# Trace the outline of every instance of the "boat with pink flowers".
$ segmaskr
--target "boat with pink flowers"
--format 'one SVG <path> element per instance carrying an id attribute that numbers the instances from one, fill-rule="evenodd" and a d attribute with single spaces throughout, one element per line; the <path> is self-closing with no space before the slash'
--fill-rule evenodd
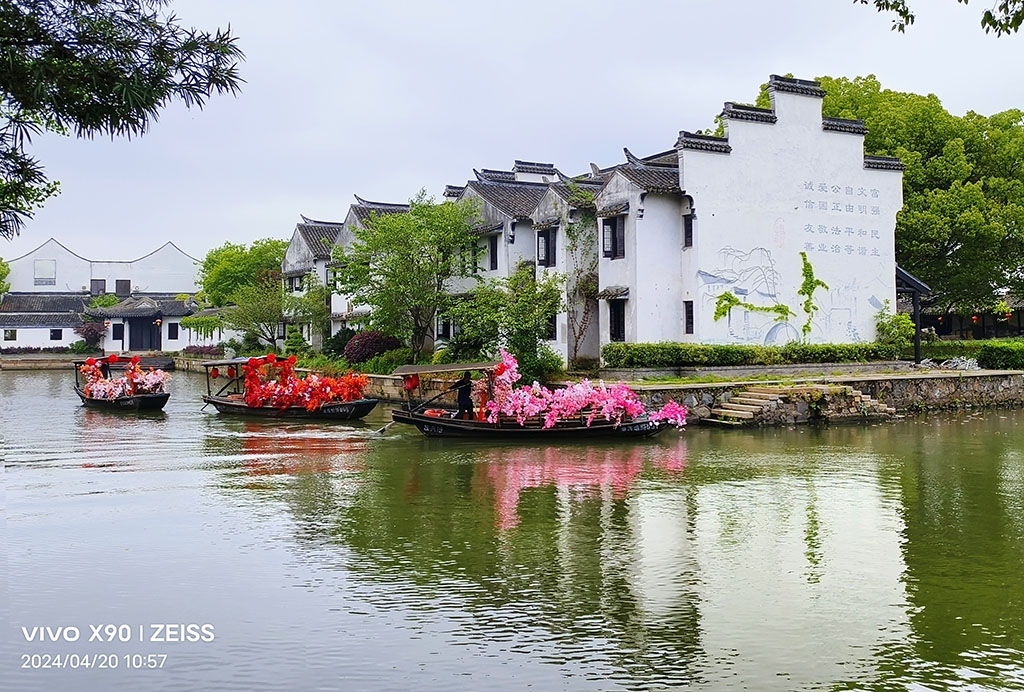
<path id="1" fill-rule="evenodd" d="M 686 423 L 687 408 L 671 401 L 658 411 L 648 412 L 635 393 L 621 382 L 609 386 L 603 382 L 593 383 L 585 379 L 552 389 L 534 383 L 530 386 L 514 387 L 521 377 L 515 357 L 502 350 L 502 360 L 493 362 L 422 366 L 402 366 L 394 371 L 394 375 L 403 377 L 405 390 L 411 397 L 403 408 L 392 411 L 392 422 L 412 425 L 425 435 L 435 437 L 527 439 L 575 438 L 584 439 L 600 436 L 627 437 L 647 437 L 656 435 L 671 426 L 682 427 Z M 447 408 L 421 409 L 445 394 L 469 383 L 464 377 L 433 398 L 414 406 L 410 393 L 418 388 L 420 375 L 442 375 L 477 371 L 484 376 L 471 385 L 475 402 L 472 417 L 458 417 L 457 413 Z"/>
<path id="2" fill-rule="evenodd" d="M 86 407 L 119 411 L 161 411 L 171 395 L 166 386 L 170 378 L 163 369 L 142 369 L 138 355 L 124 360 L 115 353 L 101 358 L 91 358 L 74 362 L 75 372 L 75 391 Z M 124 375 L 116 378 L 111 378 L 111 368 L 124 363 Z"/>

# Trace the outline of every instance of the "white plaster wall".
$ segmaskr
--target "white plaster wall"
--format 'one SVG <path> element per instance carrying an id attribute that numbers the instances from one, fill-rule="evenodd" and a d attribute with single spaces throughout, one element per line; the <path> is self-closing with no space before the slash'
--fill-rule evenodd
<path id="1" fill-rule="evenodd" d="M 638 269 L 636 262 L 637 254 L 637 240 L 635 211 L 639 202 L 639 189 L 619 174 L 617 172 L 594 199 L 598 209 L 610 207 L 625 202 L 629 203 L 629 212 L 625 217 L 625 256 L 616 260 L 603 256 L 603 219 L 598 219 L 597 247 L 598 257 L 599 291 L 612 286 L 625 286 L 629 288 L 629 296 L 625 305 L 625 342 L 637 342 L 637 319 L 636 280 Z M 599 300 L 598 316 L 600 347 L 610 343 L 609 332 L 609 313 L 607 300 Z"/>
<path id="2" fill-rule="evenodd" d="M 874 316 L 887 298 L 895 306 L 894 218 L 902 205 L 902 177 L 899 171 L 868 170 L 863 167 L 863 136 L 821 130 L 821 99 L 783 93 L 775 95 L 777 124 L 729 121 L 730 155 L 681 149 L 681 183 L 696 207 L 695 246 L 696 267 L 690 262 L 682 282 L 695 301 L 695 340 L 707 343 L 781 344 L 799 338 L 804 316 L 797 290 L 802 280 L 801 251 L 806 251 L 816 276 L 831 287 L 814 293 L 820 308 L 813 321 L 810 342 L 867 342 L 874 338 Z M 746 291 L 741 299 L 759 306 L 782 302 L 798 315 L 785 323 L 774 322 L 771 316 L 735 308 L 728 319 L 712 320 L 716 298 L 723 290 Z"/>
<path id="3" fill-rule="evenodd" d="M 52 238 L 26 255 L 8 261 L 11 270 L 8 280 L 11 285 L 11 291 L 18 292 L 63 293 L 81 291 L 84 284 L 88 288 L 91 273 L 89 260 L 78 256 Z M 55 286 L 35 286 L 34 281 L 35 271 L 33 262 L 37 260 L 55 260 L 56 276 Z"/>
<path id="4" fill-rule="evenodd" d="M 197 291 L 196 277 L 199 267 L 195 260 L 169 242 L 157 250 L 134 261 L 91 261 L 75 254 L 51 238 L 40 247 L 28 254 L 9 262 L 11 269 L 11 291 L 41 292 L 46 293 L 89 290 L 91 279 L 105 279 L 107 293 L 115 293 L 116 280 L 129 280 L 133 291 L 153 293 L 193 293 Z M 35 286 L 34 281 L 36 259 L 56 261 L 56 281 L 54 286 Z"/>
<path id="5" fill-rule="evenodd" d="M 314 263 L 314 259 L 313 255 L 299 231 L 296 229 L 293 233 L 286 250 L 282 265 L 282 272 L 287 273 L 295 271 L 306 271 L 313 267 Z"/>
<path id="6" fill-rule="evenodd" d="M 636 268 L 635 290 L 631 289 L 629 302 L 635 303 L 635 340 L 641 342 L 679 341 L 683 333 L 680 270 L 682 246 L 682 224 L 678 197 L 650 193 L 643 198 L 643 219 L 637 219 L 633 213 L 636 239 L 634 257 L 626 257 Z"/>
<path id="7" fill-rule="evenodd" d="M 12 341 L 0 340 L 0 344 L 0 349 L 23 347 L 45 348 L 50 347 L 63 347 L 68 346 L 72 343 L 81 339 L 79 335 L 75 334 L 73 327 L 53 327 L 62 330 L 62 338 L 58 340 L 50 340 L 50 327 L 12 327 L 8 328 L 0 328 L 0 339 L 3 337 L 3 332 L 9 329 L 16 329 L 16 340 Z"/>

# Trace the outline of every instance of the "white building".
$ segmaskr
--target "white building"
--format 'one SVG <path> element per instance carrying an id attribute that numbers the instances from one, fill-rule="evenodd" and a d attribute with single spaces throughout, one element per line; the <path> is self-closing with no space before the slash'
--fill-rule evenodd
<path id="1" fill-rule="evenodd" d="M 30 252 L 9 261 L 11 291 L 0 297 L 0 349 L 31 348 L 63 348 L 80 339 L 74 330 L 85 318 L 103 322 L 108 329 L 100 346 L 107 352 L 136 351 L 177 351 L 189 345 L 209 345 L 219 343 L 223 333 L 206 338 L 180 326 L 180 319 L 195 312 L 197 306 L 190 300 L 178 300 L 181 294 L 193 295 L 197 290 L 198 261 L 169 242 L 149 254 L 127 261 L 89 260 L 75 253 L 52 238 Z M 91 299 L 111 292 L 122 300 L 118 305 L 105 308 L 88 308 Z"/>
<path id="2" fill-rule="evenodd" d="M 721 115 L 727 129 L 725 138 L 680 132 L 675 166 L 634 158 L 613 171 L 596 199 L 601 220 L 601 342 L 683 341 L 709 343 L 784 344 L 801 338 L 804 298 L 796 293 L 803 281 L 801 252 L 806 253 L 816 278 L 829 285 L 813 295 L 820 308 L 812 319 L 809 339 L 814 342 L 865 342 L 875 337 L 874 318 L 886 301 L 895 306 L 895 218 L 902 205 L 902 165 L 898 159 L 863 155 L 864 123 L 821 117 L 824 92 L 816 82 L 771 76 L 769 86 L 772 108 L 763 109 L 727 103 Z M 736 306 L 726 318 L 713 319 L 718 297 L 728 290 L 743 302 L 756 307 L 788 306 L 796 316 L 777 322 L 773 315 Z"/>
<path id="3" fill-rule="evenodd" d="M 185 253 L 172 242 L 168 242 L 152 252 L 133 260 L 122 261 L 90 260 L 75 253 L 51 237 L 43 244 L 26 254 L 8 261 L 11 270 L 8 279 L 13 293 L 49 293 L 68 294 L 84 292 L 94 296 L 110 292 L 123 297 L 136 293 L 164 294 L 195 293 L 199 288 L 196 282 L 199 260 Z"/>
<path id="4" fill-rule="evenodd" d="M 304 280 L 307 275 L 314 275 L 319 283 L 334 288 L 332 252 L 335 246 L 346 247 L 354 238 L 354 229 L 360 229 L 374 214 L 406 213 L 410 205 L 368 201 L 356 196 L 356 204 L 351 205 L 343 221 L 320 221 L 301 216 L 302 222 L 296 225 L 282 264 L 282 272 L 286 292 L 297 296 L 304 291 Z M 367 314 L 367 310 L 353 304 L 349 297 L 332 290 L 330 297 L 331 333 L 351 324 Z M 316 348 L 320 347 L 318 334 L 307 325 L 300 325 L 304 338 Z"/>

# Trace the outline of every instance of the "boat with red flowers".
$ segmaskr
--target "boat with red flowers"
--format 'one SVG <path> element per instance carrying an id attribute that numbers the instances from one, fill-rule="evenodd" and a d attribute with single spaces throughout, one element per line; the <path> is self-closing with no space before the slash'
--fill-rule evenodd
<path id="1" fill-rule="evenodd" d="M 171 377 L 163 370 L 153 368 L 143 369 L 140 365 L 140 357 L 123 358 L 115 353 L 101 358 L 91 357 L 82 361 L 75 361 L 75 391 L 87 407 L 121 411 L 158 411 L 163 409 L 170 396 L 167 385 Z M 121 377 L 111 378 L 111 369 L 123 366 L 125 371 Z"/>
<path id="2" fill-rule="evenodd" d="M 682 427 L 686 423 L 687 408 L 671 401 L 658 411 L 648 412 L 635 393 L 621 382 L 610 386 L 603 382 L 593 383 L 586 379 L 551 390 L 535 382 L 530 386 L 514 387 L 521 378 L 515 357 L 502 350 L 502 360 L 494 362 L 423 366 L 402 366 L 392 373 L 405 379 L 405 391 L 411 396 L 406 406 L 392 411 L 392 422 L 414 425 L 424 435 L 436 437 L 527 439 L 573 438 L 586 439 L 597 436 L 644 437 L 656 435 L 671 425 Z M 472 395 L 476 402 L 472 417 L 459 418 L 456 412 L 446 408 L 420 410 L 446 393 L 469 384 L 465 378 L 443 388 L 440 394 L 414 407 L 410 392 L 418 388 L 420 375 L 481 372 L 484 376 L 472 384 Z"/>
<path id="3" fill-rule="evenodd" d="M 271 353 L 260 357 L 209 361 L 202 363 L 207 376 L 207 394 L 202 397 L 206 404 L 211 404 L 221 413 L 245 416 L 297 419 L 352 420 L 363 418 L 376 407 L 378 400 L 364 398 L 363 393 L 368 381 L 366 376 L 351 372 L 341 377 L 327 377 L 311 371 L 301 378 L 295 368 L 296 356 L 280 357 Z"/>

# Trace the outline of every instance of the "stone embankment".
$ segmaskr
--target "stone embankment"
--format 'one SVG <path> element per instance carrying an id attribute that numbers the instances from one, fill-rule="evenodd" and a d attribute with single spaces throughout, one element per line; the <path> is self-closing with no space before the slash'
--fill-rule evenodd
<path id="1" fill-rule="evenodd" d="M 672 399 L 687 405 L 691 412 L 691 422 L 729 421 L 725 424 L 765 425 L 796 424 L 818 420 L 834 422 L 886 418 L 902 413 L 969 408 L 1024 405 L 1024 371 L 920 371 L 896 374 L 819 378 L 809 378 L 798 383 L 768 382 L 742 382 L 684 385 L 641 384 L 633 387 L 649 407 L 657 407 Z"/>

